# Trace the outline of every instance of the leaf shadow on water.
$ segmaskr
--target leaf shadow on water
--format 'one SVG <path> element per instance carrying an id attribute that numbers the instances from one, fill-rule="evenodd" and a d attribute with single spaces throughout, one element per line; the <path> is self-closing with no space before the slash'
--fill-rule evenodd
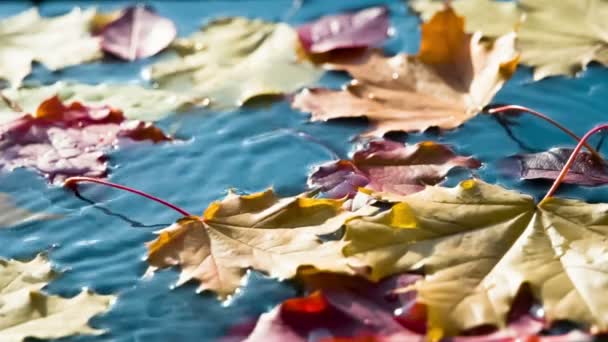
<path id="1" fill-rule="evenodd" d="M 94 208 L 100 211 L 106 215 L 115 217 L 127 223 L 134 228 L 163 228 L 168 226 L 171 224 L 157 224 L 147 225 L 135 220 L 129 218 L 123 214 L 117 213 L 106 207 L 94 201 L 83 196 L 78 190 L 74 190 L 75 196 L 81 200 L 89 204 Z"/>
<path id="2" fill-rule="evenodd" d="M 518 124 L 512 120 L 510 120 L 506 117 L 502 115 L 493 115 L 493 117 L 497 122 L 504 130 L 509 138 L 515 142 L 519 147 L 521 149 L 529 153 L 539 152 L 539 150 L 529 146 L 516 136 L 512 129 L 512 126 L 517 126 Z"/>

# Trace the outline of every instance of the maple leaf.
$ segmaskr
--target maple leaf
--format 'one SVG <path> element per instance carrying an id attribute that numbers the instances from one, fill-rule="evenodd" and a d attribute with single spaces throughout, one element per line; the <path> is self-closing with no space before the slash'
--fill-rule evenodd
<path id="1" fill-rule="evenodd" d="M 352 339 L 375 341 L 377 336 L 390 336 L 398 333 L 406 341 L 424 341 L 424 335 L 408 330 L 394 315 L 395 310 L 414 315 L 418 313 L 418 324 L 424 326 L 424 308 L 415 304 L 415 294 L 410 293 L 391 295 L 392 290 L 410 285 L 421 276 L 405 275 L 390 278 L 378 284 L 373 284 L 360 279 L 327 275 L 323 275 L 319 281 L 323 282 L 321 290 L 317 290 L 306 297 L 288 299 L 271 311 L 262 315 L 259 319 L 254 329 L 245 341 L 251 342 L 258 341 L 346 341 Z M 323 331 L 322 335 L 317 332 Z"/>
<path id="2" fill-rule="evenodd" d="M 133 140 L 148 140 L 154 142 L 170 140 L 157 127 L 138 121 L 126 121 L 121 111 L 106 107 L 90 108 L 76 102 L 66 107 L 57 97 L 53 97 L 40 104 L 35 116 L 26 115 L 16 120 L 0 126 L 0 166 L 3 170 L 10 171 L 19 167 L 26 167 L 34 169 L 54 183 L 60 182 L 66 177 L 78 175 L 87 175 L 97 177 L 105 176 L 107 172 L 104 151 L 117 145 L 121 137 Z"/>
<path id="3" fill-rule="evenodd" d="M 18 225 L 34 221 L 57 218 L 57 215 L 41 213 L 34 213 L 15 205 L 8 194 L 0 193 L 0 229 Z"/>
<path id="4" fill-rule="evenodd" d="M 42 63 L 45 67 L 51 70 L 57 70 L 69 66 L 96 59 L 102 56 L 98 38 L 92 36 L 89 29 L 92 18 L 95 14 L 94 10 L 83 11 L 76 9 L 65 15 L 52 18 L 40 18 L 37 8 L 33 8 L 17 15 L 0 21 L 0 79 L 4 79 L 16 88 L 31 71 L 31 64 L 35 61 Z"/>
<path id="5" fill-rule="evenodd" d="M 426 185 L 433 185 L 442 181 L 450 170 L 455 167 L 476 168 L 481 166 L 480 162 L 470 157 L 457 156 L 449 147 L 429 141 L 418 143 L 414 145 L 407 145 L 387 140 L 370 141 L 365 148 L 354 153 L 352 161 L 343 160 L 323 165 L 309 176 L 309 186 L 314 187 L 319 187 L 331 198 L 353 197 L 357 192 L 359 187 L 367 187 L 375 191 L 402 194 L 408 194 L 423 190 Z"/>
<path id="6" fill-rule="evenodd" d="M 536 179 L 555 180 L 566 163 L 573 150 L 569 148 L 553 148 L 548 151 L 537 153 L 517 155 L 506 159 L 502 162 L 501 168 L 509 175 L 515 175 L 523 179 L 532 180 Z M 578 154 L 574 163 L 564 179 L 563 183 L 593 186 L 608 184 L 608 169 L 603 160 L 599 160 L 593 157 L 593 155 L 587 152 L 582 152 Z"/>
<path id="7" fill-rule="evenodd" d="M 238 107 L 254 97 L 264 95 L 278 95 L 291 92 L 316 81 L 322 74 L 321 70 L 308 61 L 298 59 L 296 53 L 299 42 L 296 32 L 286 24 L 278 24 L 236 17 L 212 21 L 201 30 L 188 38 L 178 39 L 173 45 L 182 57 L 156 63 L 150 68 L 150 75 L 160 88 L 190 95 L 196 99 L 208 98 L 214 108 L 227 108 Z"/>
<path id="8" fill-rule="evenodd" d="M 301 26 L 297 28 L 298 35 L 303 47 L 309 52 L 314 53 L 323 53 L 338 49 L 377 47 L 384 42 L 388 35 L 389 23 L 388 10 L 383 7 L 373 7 L 354 13 L 348 13 L 335 15 L 325 16 L 313 22 Z"/>
<path id="9" fill-rule="evenodd" d="M 534 79 L 539 80 L 548 76 L 563 75 L 573 76 L 593 61 L 608 65 L 608 41 L 606 37 L 608 30 L 604 19 L 608 14 L 608 2 L 601 0 L 566 0 L 557 2 L 544 0 L 524 0 L 508 3 L 501 3 L 485 0 L 459 0 L 453 4 L 462 10 L 461 14 L 478 24 L 473 28 L 492 36 L 508 32 L 517 24 L 517 50 L 521 52 L 521 62 L 534 68 Z M 428 6 L 429 14 L 433 6 Z M 486 13 L 493 13 L 489 17 Z"/>
<path id="10" fill-rule="evenodd" d="M 120 17 L 103 28 L 100 33 L 101 37 L 101 45 L 103 50 L 123 59 L 131 61 L 152 56 L 156 54 L 168 46 L 173 40 L 177 34 L 177 29 L 172 21 L 158 15 L 148 8 L 143 6 L 133 6 L 124 10 Z"/>
<path id="11" fill-rule="evenodd" d="M 222 297 L 232 294 L 240 285 L 245 272 L 249 268 L 264 272 L 273 277 L 285 279 L 293 277 L 300 266 L 313 266 L 319 269 L 340 272 L 350 272 L 343 259 L 340 251 L 343 245 L 340 241 L 323 241 L 320 236 L 336 232 L 353 213 L 341 209 L 342 201 L 310 198 L 305 196 L 279 198 L 270 190 L 265 192 L 241 196 L 231 193 L 222 201 L 211 204 L 205 212 L 203 218 L 193 217 L 184 218 L 159 233 L 159 238 L 148 244 L 149 251 L 148 260 L 153 269 L 179 265 L 182 271 L 177 285 L 193 280 L 200 282 L 199 290 L 212 290 Z"/>
<path id="12" fill-rule="evenodd" d="M 606 205 L 549 197 L 538 205 L 528 196 L 474 180 L 468 180 L 453 188 L 429 187 L 422 192 L 401 197 L 401 201 L 389 210 L 371 217 L 348 220 L 345 239 L 350 242 L 344 250 L 354 267 L 370 266 L 372 271 L 367 275 L 372 279 L 380 279 L 388 275 L 413 270 L 423 270 L 426 276 L 414 286 L 423 302 L 428 306 L 430 329 L 437 329 L 451 335 L 463 330 L 486 324 L 503 327 L 514 296 L 523 283 L 529 283 L 534 294 L 542 303 L 547 317 L 551 321 L 569 319 L 595 326 L 602 330 L 608 328 L 608 320 L 604 314 L 608 301 L 599 296 L 608 284 L 608 243 Z"/>
<path id="13" fill-rule="evenodd" d="M 20 342 L 29 338 L 46 339 L 59 338 L 79 334 L 100 334 L 104 331 L 91 328 L 87 323 L 93 316 L 107 311 L 114 301 L 116 297 L 98 295 L 85 290 L 73 298 L 65 298 L 47 295 L 40 290 L 56 276 L 45 256 L 39 255 L 35 258 L 26 262 L 0 259 L 0 303 L 0 339 L 4 342 Z"/>
<path id="14" fill-rule="evenodd" d="M 374 127 L 363 135 L 370 136 L 381 136 L 390 131 L 422 131 L 435 126 L 445 129 L 455 128 L 476 115 L 492 98 L 514 71 L 518 60 L 514 51 L 514 33 L 499 38 L 489 46 L 481 42 L 481 34 L 469 35 L 464 33 L 464 21 L 454 13 L 452 9 L 448 8 L 433 17 L 429 22 L 422 25 L 422 36 L 420 52 L 415 56 L 401 54 L 388 58 L 375 51 L 362 57 L 331 61 L 328 68 L 347 72 L 355 79 L 343 90 L 313 89 L 305 90 L 297 95 L 292 102 L 292 107 L 312 113 L 312 121 L 323 121 L 337 118 L 366 116 Z"/>
<path id="15" fill-rule="evenodd" d="M 426 307 L 417 301 L 417 293 L 413 290 L 400 293 L 394 292 L 407 287 L 422 279 L 419 275 L 405 274 L 387 278 L 378 283 L 366 282 L 360 278 L 320 273 L 310 277 L 299 278 L 304 283 L 307 290 L 313 292 L 305 297 L 288 299 L 269 312 L 262 315 L 255 326 L 243 331 L 237 331 L 228 337 L 237 339 L 237 335 L 248 342 L 263 341 L 311 341 L 355 342 L 372 341 L 376 342 L 403 341 L 413 342 L 434 340 L 432 336 L 426 332 Z M 514 299 L 514 305 L 509 313 L 509 325 L 504 329 L 480 334 L 470 330 L 467 335 L 441 340 L 445 342 L 504 342 L 527 341 L 552 342 L 591 341 L 590 335 L 577 331 L 562 335 L 550 336 L 538 336 L 547 326 L 542 319 L 533 317 L 529 313 L 534 303 L 528 291 L 520 291 Z"/>
<path id="16" fill-rule="evenodd" d="M 144 88 L 138 85 L 130 84 L 103 84 L 93 85 L 71 82 L 58 82 L 51 85 L 36 87 L 24 87 L 17 89 L 5 89 L 0 91 L 0 124 L 11 121 L 21 116 L 25 113 L 33 113 L 43 101 L 56 95 L 64 102 L 79 102 L 87 106 L 97 107 L 106 105 L 115 108 L 120 108 L 127 119 L 150 121 L 160 120 L 172 113 L 184 110 L 202 104 L 192 102 L 187 97 L 180 94 L 154 89 Z"/>
<path id="17" fill-rule="evenodd" d="M 525 20 L 518 30 L 518 38 L 517 47 L 521 54 L 521 61 L 526 64 L 535 67 L 533 79 L 538 80 L 548 76 L 559 75 L 573 75 L 593 61 L 608 65 L 608 28 L 605 24 L 605 19 L 608 14 L 608 2 L 601 0 L 589 0 L 585 1 L 569 0 L 554 2 L 543 0 L 525 0 L 520 2 L 520 6 L 525 14 Z"/>
<path id="18" fill-rule="evenodd" d="M 495 37 L 499 36 L 514 30 L 521 20 L 521 13 L 518 8 L 516 2 L 509 1 L 481 0 L 454 0 L 449 3 L 457 14 L 466 18 L 465 31 L 471 33 L 480 31 L 485 35 Z M 427 21 L 431 19 L 435 13 L 444 9 L 446 0 L 411 0 L 408 5 L 415 11 L 418 12 L 423 20 Z"/>

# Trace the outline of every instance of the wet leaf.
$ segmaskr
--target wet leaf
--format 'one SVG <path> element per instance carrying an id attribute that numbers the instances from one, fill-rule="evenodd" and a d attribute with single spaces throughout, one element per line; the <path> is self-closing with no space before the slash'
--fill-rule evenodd
<path id="1" fill-rule="evenodd" d="M 179 265 L 182 270 L 178 285 L 194 280 L 200 283 L 199 290 L 212 290 L 222 298 L 232 294 L 240 285 L 247 269 L 251 268 L 281 279 L 293 277 L 301 266 L 312 266 L 324 271 L 351 272 L 341 255 L 342 241 L 324 241 L 320 236 L 336 232 L 353 213 L 341 209 L 342 201 L 310 198 L 305 196 L 284 198 L 279 198 L 270 190 L 261 193 L 240 196 L 231 193 L 222 201 L 211 204 L 206 211 L 203 218 L 193 217 L 184 218 L 159 233 L 159 237 L 148 245 L 149 250 L 148 261 L 153 269 Z"/>
<path id="2" fill-rule="evenodd" d="M 328 67 L 332 69 L 347 71 L 354 79 L 344 90 L 314 89 L 306 90 L 298 94 L 293 101 L 293 107 L 312 113 L 312 121 L 323 121 L 337 118 L 366 116 L 374 127 L 363 135 L 370 136 L 381 136 L 390 131 L 423 131 L 430 127 L 453 129 L 473 117 L 486 105 L 515 70 L 517 59 L 514 50 L 514 34 L 503 36 L 490 45 L 483 43 L 480 35 L 469 35 L 464 33 L 464 21 L 450 9 L 446 9 L 422 26 L 422 38 L 420 52 L 415 56 L 402 54 L 391 57 L 386 57 L 376 52 L 355 59 L 335 60 Z"/>
<path id="3" fill-rule="evenodd" d="M 479 0 L 462 0 L 454 2 L 454 7 L 463 9 L 461 14 L 477 24 L 475 28 L 494 36 L 511 31 L 518 17 L 525 18 L 517 27 L 517 48 L 521 53 L 521 62 L 534 67 L 534 79 L 539 80 L 548 76 L 563 75 L 572 76 L 594 61 L 608 66 L 608 43 L 606 36 L 608 29 L 604 19 L 608 14 L 608 2 L 601 0 L 568 0 L 555 2 L 548 0 L 523 0 L 516 2 L 498 4 Z M 432 6 L 426 8 L 432 12 Z"/>
<path id="4" fill-rule="evenodd" d="M 388 35 L 389 21 L 388 10 L 383 7 L 373 7 L 354 13 L 349 13 L 327 16 L 323 17 L 316 21 L 300 26 L 297 30 L 300 41 L 305 49 L 309 52 L 314 53 L 323 53 L 338 49 L 359 48 L 377 47 L 382 44 Z"/>
<path id="5" fill-rule="evenodd" d="M 481 166 L 480 162 L 470 157 L 458 156 L 447 146 L 429 141 L 411 145 L 385 140 L 371 141 L 365 148 L 354 153 L 352 160 L 342 160 L 322 165 L 313 173 L 309 177 L 309 186 L 318 187 L 331 198 L 353 197 L 361 186 L 377 191 L 405 195 L 423 190 L 426 185 L 439 184 L 454 167 L 477 168 Z"/>
<path id="6" fill-rule="evenodd" d="M 40 63 L 50 70 L 55 70 L 93 60 L 101 57 L 101 50 L 98 38 L 92 36 L 89 30 L 92 19 L 95 14 L 94 10 L 82 11 L 76 8 L 66 15 L 50 18 L 39 17 L 38 9 L 34 8 L 17 15 L 0 21 L 0 79 L 6 80 L 14 87 L 18 87 L 22 81 L 31 71 L 31 64 L 35 61 Z"/>
<path id="7" fill-rule="evenodd" d="M 525 0 L 520 2 L 520 6 L 525 9 L 524 13 L 526 18 L 519 29 L 517 47 L 521 54 L 521 62 L 534 67 L 534 79 L 538 80 L 548 76 L 561 75 L 573 75 L 594 61 L 608 66 L 608 42 L 606 38 L 608 27 L 605 19 L 608 15 L 608 2 L 601 0 L 591 0 L 585 1 L 569 0 L 554 2 L 543 0 Z"/>
<path id="8" fill-rule="evenodd" d="M 555 180 L 564 166 L 573 150 L 568 148 L 553 148 L 548 151 L 537 153 L 516 155 L 503 161 L 501 167 L 507 174 L 512 175 L 529 180 L 539 179 L 550 180 Z M 593 186 L 608 184 L 608 169 L 604 162 L 595 158 L 588 152 L 582 152 L 577 155 L 571 168 L 564 179 L 563 183 Z"/>
<path id="9" fill-rule="evenodd" d="M 420 342 L 433 340 L 432 332 L 426 333 L 426 307 L 417 301 L 417 295 L 414 290 L 401 293 L 394 293 L 419 281 L 422 277 L 417 275 L 405 274 L 385 279 L 378 283 L 370 283 L 359 278 L 324 274 L 320 273 L 309 279 L 303 279 L 306 289 L 313 292 L 305 297 L 288 299 L 271 311 L 261 316 L 254 328 L 249 331 L 239 331 L 239 335 L 248 342 L 261 341 L 324 341 L 345 342 L 366 341 L 383 342 L 396 341 Z M 541 318 L 534 318 L 529 313 L 532 303 L 528 295 L 520 296 L 519 292 L 514 301 L 514 306 L 510 312 L 507 327 L 498 331 L 484 330 L 488 333 L 466 332 L 469 335 L 440 340 L 446 342 L 508 342 L 525 341 L 554 342 L 591 341 L 591 336 L 576 330 L 568 334 L 552 336 L 538 336 L 547 326 Z"/>
<path id="10" fill-rule="evenodd" d="M 27 338 L 50 339 L 82 334 L 101 334 L 105 331 L 95 329 L 87 325 L 89 319 L 108 310 L 116 297 L 98 295 L 86 290 L 72 298 L 65 298 L 44 294 L 41 290 L 55 275 L 46 257 L 39 255 L 32 260 L 27 262 L 0 259 L 0 324 L 0 340 L 7 342 L 18 342 L 23 341 Z"/>
<path id="11" fill-rule="evenodd" d="M 118 19 L 105 26 L 100 33 L 101 37 L 101 45 L 104 51 L 112 54 L 120 58 L 131 61 L 152 56 L 166 48 L 173 40 L 176 36 L 177 30 L 174 24 L 171 20 L 160 16 L 150 9 L 143 6 L 134 6 L 126 9 Z"/>
<path id="12" fill-rule="evenodd" d="M 56 96 L 43 102 L 38 108 L 35 115 L 27 115 L 8 123 L 0 125 L 0 166 L 3 171 L 10 171 L 19 167 L 31 168 L 48 178 L 50 182 L 58 183 L 71 176 L 82 176 L 103 177 L 108 172 L 104 152 L 116 146 L 122 138 L 138 141 L 147 140 L 154 142 L 169 140 L 158 128 L 140 121 L 126 121 L 121 111 L 107 107 L 87 107 L 77 102 L 66 106 Z"/>
<path id="13" fill-rule="evenodd" d="M 453 335 L 464 330 L 487 324 L 504 327 L 514 296 L 524 283 L 529 284 L 533 294 L 541 302 L 548 321 L 571 320 L 605 330 L 608 325 L 608 318 L 603 314 L 608 308 L 608 301 L 601 294 L 608 284 L 608 218 L 605 204 L 590 204 L 576 200 L 550 198 L 537 206 L 531 197 L 475 180 L 468 180 L 453 188 L 429 187 L 421 192 L 406 196 L 389 210 L 370 217 L 348 220 L 345 240 L 351 242 L 343 249 L 354 267 L 371 267 L 370 279 L 379 279 L 392 274 L 414 270 L 423 270 L 426 277 L 412 287 L 418 291 L 419 300 L 428 306 L 429 329 Z"/>
<path id="14" fill-rule="evenodd" d="M 334 341 L 366 341 L 377 341 L 376 337 L 399 334 L 403 341 L 424 341 L 424 336 L 409 330 L 394 316 L 395 309 L 405 313 L 415 314 L 425 309 L 415 303 L 415 294 L 390 295 L 393 289 L 408 286 L 420 277 L 410 274 L 388 279 L 376 285 L 356 278 L 332 277 L 320 281 L 329 283 L 330 287 L 316 291 L 305 297 L 289 299 L 271 311 L 261 316 L 254 330 L 245 341 L 251 342 L 258 341 Z M 424 325 L 424 315 L 419 315 L 420 320 L 418 324 Z"/>
<path id="15" fill-rule="evenodd" d="M 30 212 L 31 211 L 16 206 L 9 195 L 4 193 L 0 193 L 0 229 L 14 226 L 38 220 L 43 220 L 56 218 L 56 215 Z"/>
<path id="16" fill-rule="evenodd" d="M 108 106 L 121 109 L 127 119 L 150 121 L 159 120 L 175 112 L 187 109 L 197 104 L 192 103 L 183 95 L 160 90 L 144 88 L 140 86 L 131 84 L 101 84 L 95 85 L 67 82 L 58 82 L 51 85 L 38 87 L 25 87 L 18 89 L 6 89 L 2 91 L 5 101 L 0 100 L 0 123 L 5 123 L 15 119 L 26 113 L 34 113 L 41 102 L 56 95 L 64 102 L 80 102 L 87 106 Z"/>
<path id="17" fill-rule="evenodd" d="M 508 1 L 482 0 L 453 0 L 451 5 L 457 14 L 466 18 L 466 23 L 465 28 L 466 32 L 472 33 L 479 31 L 488 36 L 495 37 L 505 34 L 515 29 L 518 24 L 521 20 L 521 13 L 517 7 L 516 2 Z M 445 0 L 412 0 L 408 3 L 412 9 L 420 14 L 421 18 L 425 21 L 430 20 L 435 13 L 443 10 L 445 4 Z"/>
<path id="18" fill-rule="evenodd" d="M 178 39 L 174 44 L 175 49 L 180 53 L 180 57 L 154 64 L 150 70 L 151 78 L 158 83 L 160 89 L 170 90 L 187 95 L 199 101 L 208 98 L 214 108 L 230 108 L 240 106 L 252 98 L 263 95 L 279 95 L 295 91 L 304 86 L 314 83 L 321 76 L 322 71 L 309 62 L 297 59 L 296 52 L 299 44 L 296 32 L 286 24 L 278 24 L 236 17 L 213 21 L 186 39 Z"/>

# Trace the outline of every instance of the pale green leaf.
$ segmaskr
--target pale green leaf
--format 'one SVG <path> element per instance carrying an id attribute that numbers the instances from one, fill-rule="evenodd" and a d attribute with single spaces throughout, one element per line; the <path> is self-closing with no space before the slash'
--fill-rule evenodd
<path id="1" fill-rule="evenodd" d="M 30 337 L 42 339 L 48 339 L 80 334 L 99 334 L 104 332 L 90 327 L 87 323 L 91 317 L 104 312 L 110 307 L 114 300 L 115 296 L 103 296 L 94 294 L 86 290 L 72 298 L 64 298 L 57 296 L 50 296 L 40 291 L 48 282 L 54 278 L 54 274 L 46 257 L 41 254 L 32 260 L 27 262 L 0 259 L 0 340 L 4 342 L 20 342 Z"/>
<path id="2" fill-rule="evenodd" d="M 278 24 L 236 17 L 213 21 L 191 37 L 179 40 L 173 45 L 182 56 L 154 64 L 150 70 L 150 75 L 160 88 L 186 94 L 199 101 L 203 98 L 209 98 L 212 106 L 216 108 L 227 108 L 238 107 L 254 97 L 264 95 L 278 95 L 292 92 L 302 87 L 313 84 L 321 75 L 322 71 L 309 62 L 299 59 L 296 53 L 299 44 L 296 32 L 286 24 Z"/>
<path id="3" fill-rule="evenodd" d="M 466 18 L 465 25 L 465 31 L 470 32 L 480 31 L 485 35 L 495 37 L 502 35 L 514 30 L 522 15 L 514 2 L 499 2 L 492 0 L 456 0 L 451 2 L 452 6 L 456 13 Z M 445 7 L 445 0 L 412 0 L 409 4 L 414 11 L 418 12 L 424 21 L 428 21 L 437 12 L 441 10 Z"/>
<path id="4" fill-rule="evenodd" d="M 579 201 L 552 198 L 537 207 L 531 197 L 478 181 L 468 180 L 453 188 L 430 187 L 419 193 L 404 197 L 390 210 L 371 217 L 364 217 L 347 222 L 346 240 L 350 242 L 344 250 L 353 265 L 371 267 L 370 278 L 377 279 L 396 273 L 422 269 L 426 276 L 414 286 L 422 302 L 428 304 L 429 322 L 432 329 L 440 329 L 450 334 L 487 324 L 500 327 L 505 325 L 513 299 L 522 285 L 528 282 L 534 294 L 542 302 L 548 320 L 567 319 L 595 326 L 602 330 L 608 328 L 608 300 L 603 294 L 608 285 L 608 204 L 590 204 Z"/>
<path id="5" fill-rule="evenodd" d="M 520 5 L 525 9 L 526 19 L 521 26 L 518 33 L 518 48 L 521 52 L 521 62 L 534 67 L 534 80 L 556 75 L 574 75 L 593 61 L 608 65 L 608 12 L 608 0 L 563 0 L 552 2 L 545 0 L 523 0 Z"/>
<path id="6" fill-rule="evenodd" d="M 0 79 L 6 80 L 14 87 L 18 87 L 23 79 L 31 72 L 31 64 L 35 61 L 41 63 L 50 70 L 56 70 L 96 59 L 102 56 L 98 38 L 92 36 L 89 29 L 93 18 L 95 14 L 94 10 L 82 11 L 76 8 L 66 15 L 50 18 L 40 18 L 37 8 L 33 8 L 17 15 L 0 21 Z"/>
<path id="7" fill-rule="evenodd" d="M 163 118 L 175 112 L 197 105 L 203 105 L 193 103 L 184 96 L 179 94 L 160 90 L 144 88 L 138 85 L 126 84 L 106 84 L 92 85 L 77 83 L 58 82 L 47 86 L 3 90 L 4 101 L 0 101 L 0 123 L 8 122 L 26 113 L 35 113 L 38 105 L 48 98 L 57 95 L 64 102 L 69 103 L 76 101 L 93 106 L 102 106 L 107 105 L 122 110 L 126 118 L 147 121 L 155 121 Z"/>

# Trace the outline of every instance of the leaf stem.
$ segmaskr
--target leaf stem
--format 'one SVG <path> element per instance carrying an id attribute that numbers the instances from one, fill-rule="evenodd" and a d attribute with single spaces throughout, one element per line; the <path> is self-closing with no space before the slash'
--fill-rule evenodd
<path id="1" fill-rule="evenodd" d="M 506 105 L 498 107 L 489 109 L 486 111 L 491 114 L 500 113 L 507 113 L 510 111 L 519 111 L 527 113 L 533 115 L 542 119 L 548 122 L 554 126 L 558 128 L 578 142 L 582 139 L 569 129 L 562 125 L 558 122 L 544 114 L 529 108 L 523 106 L 515 105 Z M 592 154 L 595 159 L 599 160 L 603 160 L 600 154 L 591 146 L 585 142 L 583 146 Z"/>
<path id="2" fill-rule="evenodd" d="M 64 186 L 72 188 L 76 186 L 79 183 L 86 182 L 95 183 L 129 192 L 133 193 L 157 202 L 180 213 L 181 215 L 186 216 L 194 216 L 186 211 L 173 204 L 154 196 L 139 190 L 134 189 L 129 187 L 114 183 L 101 179 L 90 177 L 70 177 L 64 182 Z"/>
<path id="3" fill-rule="evenodd" d="M 602 124 L 595 127 L 588 131 L 581 139 L 576 146 L 554 182 L 549 190 L 541 201 L 541 204 L 554 195 L 560 185 L 567 174 L 570 170 L 578 154 L 584 145 L 586 147 L 586 141 L 594 134 L 602 130 L 608 129 L 608 123 L 606 124 Z"/>

